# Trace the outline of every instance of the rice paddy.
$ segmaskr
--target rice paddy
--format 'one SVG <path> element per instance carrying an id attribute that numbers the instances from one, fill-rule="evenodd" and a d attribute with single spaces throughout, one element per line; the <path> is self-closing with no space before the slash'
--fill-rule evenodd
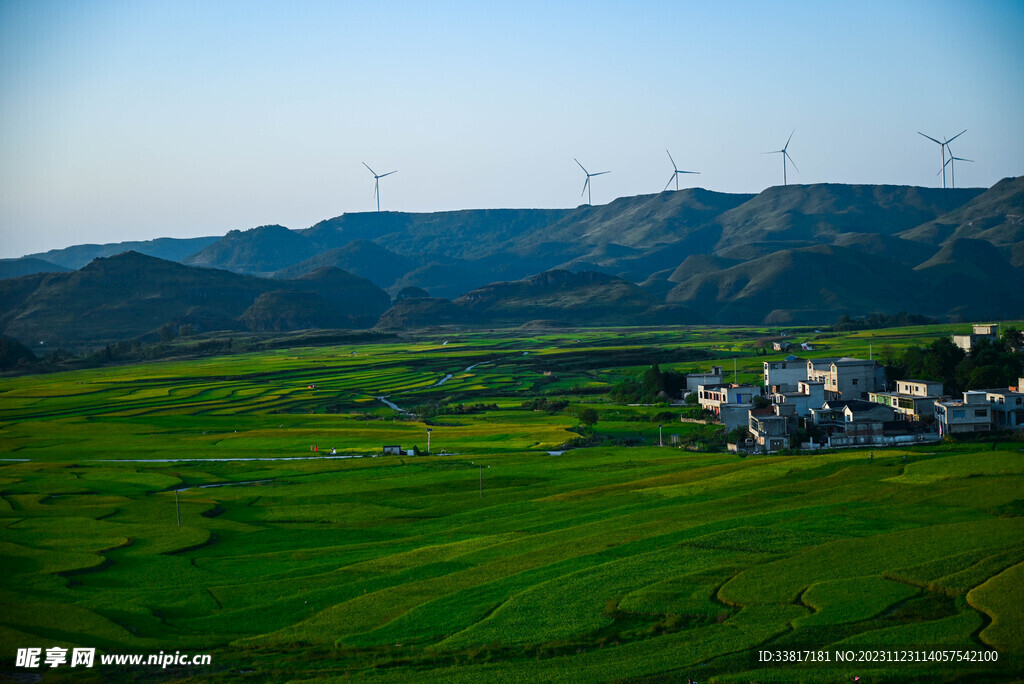
<path id="1" fill-rule="evenodd" d="M 614 681 L 635 679 L 725 681 L 1014 681 L 1021 671 L 1024 575 L 1024 442 L 1012 441 L 892 449 L 750 457 L 656 446 L 660 407 L 616 407 L 601 393 L 650 358 L 678 370 L 732 364 L 727 354 L 749 354 L 760 330 L 621 330 L 516 337 L 516 332 L 469 334 L 399 343 L 300 349 L 0 379 L 0 491 L 0 673 L 25 675 L 13 662 L 18 647 L 84 646 L 115 654 L 186 650 L 214 655 L 211 667 L 93 671 L 108 678 L 190 677 L 205 681 L 358 679 L 377 681 Z M 868 648 L 999 649 L 996 663 L 762 663 L 759 651 Z M 550 454 L 577 435 L 573 407 L 598 408 L 597 432 L 634 437 L 639 446 L 585 448 Z M 911 339 L 926 343 L 947 331 L 937 327 L 852 334 L 822 340 L 831 356 L 856 352 L 867 338 L 877 345 Z M 539 395 L 569 402 L 562 412 L 532 411 L 521 403 Z M 739 379 L 759 377 L 762 356 L 737 359 Z M 439 406 L 429 422 L 388 408 L 381 395 L 403 409 Z M 381 455 L 385 444 L 419 449 L 420 455 Z M 675 422 L 672 433 L 695 428 Z"/>

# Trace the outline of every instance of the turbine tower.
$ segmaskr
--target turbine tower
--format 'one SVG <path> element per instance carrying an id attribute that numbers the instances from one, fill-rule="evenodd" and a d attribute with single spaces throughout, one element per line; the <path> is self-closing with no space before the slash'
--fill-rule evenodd
<path id="1" fill-rule="evenodd" d="M 674 172 L 663 190 L 663 192 L 668 189 L 674 178 L 676 185 L 676 191 L 679 191 L 678 178 L 678 174 L 700 174 L 700 172 L 686 171 L 679 170 L 676 165 L 668 150 L 666 148 L 666 152 L 673 166 Z"/>
<path id="2" fill-rule="evenodd" d="M 799 170 L 792 158 L 788 153 L 788 146 L 795 132 L 795 128 L 792 132 L 783 148 L 779 150 L 761 153 L 764 154 L 770 154 L 777 153 L 782 154 L 784 170 L 784 187 L 787 183 L 786 162 L 787 158 L 791 164 L 792 162 L 795 168 L 798 172 Z"/>
<path id="3" fill-rule="evenodd" d="M 375 189 L 374 194 L 377 201 L 377 212 L 380 213 L 379 181 L 379 179 L 397 172 L 397 170 L 382 174 L 378 174 L 364 162 L 362 162 L 363 164 L 373 175 L 375 179 Z"/>
<path id="4" fill-rule="evenodd" d="M 581 195 L 582 198 L 583 193 L 587 193 L 588 197 L 588 205 L 592 206 L 590 187 L 591 189 L 590 178 L 592 177 L 609 173 L 611 172 L 608 171 L 593 173 L 588 172 L 578 160 L 575 157 L 574 160 L 586 174 L 586 178 Z"/>
<path id="5" fill-rule="evenodd" d="M 949 144 L 951 142 L 964 133 L 967 130 L 965 129 L 951 138 L 940 142 L 939 140 L 918 131 L 919 134 L 928 139 L 940 145 L 942 160 L 942 166 L 941 170 L 943 179 L 943 188 L 946 189 L 945 169 L 947 162 L 945 154 Z M 951 150 L 949 155 L 952 155 Z"/>

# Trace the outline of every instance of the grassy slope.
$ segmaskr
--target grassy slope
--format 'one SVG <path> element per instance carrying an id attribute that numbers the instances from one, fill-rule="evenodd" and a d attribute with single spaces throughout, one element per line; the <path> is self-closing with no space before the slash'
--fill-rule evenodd
<path id="1" fill-rule="evenodd" d="M 977 454 L 968 446 L 876 452 L 873 462 L 860 451 L 750 459 L 656 448 L 580 450 L 552 458 L 542 450 L 570 437 L 571 416 L 516 410 L 520 399 L 553 389 L 579 403 L 571 388 L 615 380 L 614 358 L 629 359 L 636 349 L 712 347 L 721 355 L 745 351 L 762 330 L 644 331 L 624 329 L 514 338 L 481 334 L 409 344 L 307 349 L 4 380 L 0 388 L 0 442 L 7 457 L 33 460 L 0 466 L 1 637 L 4 657 L 27 645 L 79 644 L 114 651 L 213 650 L 216 672 L 255 668 L 272 678 L 350 673 L 369 679 L 466 679 L 596 680 L 649 676 L 707 679 L 747 670 L 750 649 L 798 644 L 993 644 L 1020 652 L 1014 598 L 1019 592 L 1020 497 L 1024 460 L 1016 444 Z M 496 411 L 439 418 L 432 443 L 457 455 L 316 461 L 250 461 L 149 464 L 97 461 L 103 458 L 305 456 L 313 442 L 349 453 L 376 451 L 382 443 L 424 444 L 422 422 L 361 419 L 388 413 L 371 396 L 387 392 L 400 406 L 447 395 L 501 404 Z M 868 345 L 923 343 L 948 329 L 916 327 L 820 338 L 826 354 L 859 353 Z M 848 671 L 779 669 L 747 673 L 746 679 L 837 679 Z M 174 488 L 207 483 L 252 483 L 181 491 L 182 527 L 174 525 Z M 764 357 L 748 357 L 739 366 L 741 380 L 757 372 Z M 918 671 L 951 679 L 981 670 L 948 668 Z M 328 400 L 342 406 L 339 414 L 308 414 Z M 995 669 L 997 680 L 1015 671 L 1005 658 Z M 626 410 L 596 403 L 608 415 Z M 582 361 L 608 359 L 594 369 Z"/>

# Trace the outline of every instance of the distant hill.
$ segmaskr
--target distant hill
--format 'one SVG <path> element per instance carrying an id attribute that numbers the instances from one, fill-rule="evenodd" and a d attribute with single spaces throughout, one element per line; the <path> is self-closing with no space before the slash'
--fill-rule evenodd
<path id="1" fill-rule="evenodd" d="M 1024 309 L 1024 271 L 1013 267 L 1000 250 L 990 242 L 978 239 L 956 238 L 948 242 L 932 258 L 916 267 L 915 271 L 946 310 L 942 313 L 955 314 L 967 319 L 990 318 L 1002 319 L 1016 315 Z"/>
<path id="2" fill-rule="evenodd" d="M 929 292 L 921 287 L 922 283 L 906 265 L 884 257 L 865 259 L 862 254 L 849 248 L 820 245 L 792 250 L 785 250 L 720 270 L 696 274 L 677 285 L 667 296 L 667 302 L 684 305 L 715 322 L 782 323 L 816 324 L 847 314 L 870 312 L 894 313 L 900 310 L 920 311 L 929 304 Z"/>
<path id="3" fill-rule="evenodd" d="M 594 245 L 613 244 L 642 249 L 677 242 L 710 225 L 715 225 L 719 216 L 753 199 L 756 195 L 718 193 L 699 188 L 691 188 L 676 192 L 668 191 L 652 195 L 619 198 L 606 205 L 581 207 L 545 228 L 527 236 L 522 236 L 515 242 L 519 247 L 540 242 L 557 242 Z"/>
<path id="4" fill-rule="evenodd" d="M 939 245 L 961 238 L 982 239 L 1004 249 L 1008 255 L 1011 248 L 1024 242 L 1024 176 L 1020 177 L 1003 179 L 991 188 L 978 195 L 965 204 L 918 226 L 901 233 L 902 238 Z M 1024 262 L 1015 261 L 1014 266 L 1023 267 Z"/>
<path id="5" fill-rule="evenodd" d="M 38 360 L 34 353 L 17 340 L 6 336 L 0 336 L 0 370 L 7 370 L 21 366 L 29 366 L 37 362 Z"/>
<path id="6" fill-rule="evenodd" d="M 564 270 L 552 270 L 520 281 L 494 283 L 472 291 L 456 299 L 455 303 L 492 323 L 521 323 L 536 319 L 566 321 L 578 324 L 613 323 L 629 322 L 659 302 L 638 286 L 615 276 L 593 272 L 572 273 Z"/>
<path id="7" fill-rule="evenodd" d="M 874 233 L 845 233 L 835 237 L 834 245 L 853 249 L 869 256 L 882 256 L 892 259 L 909 266 L 915 266 L 929 259 L 938 251 L 937 246 L 898 237 Z"/>
<path id="8" fill-rule="evenodd" d="M 105 257 L 131 251 L 165 260 L 178 262 L 220 239 L 219 237 L 180 238 L 160 238 L 152 240 L 102 244 L 86 244 L 29 255 L 73 270 L 81 268 L 96 258 Z"/>
<path id="9" fill-rule="evenodd" d="M 840 316 L 904 311 L 958 319 L 1005 305 L 1003 317 L 1024 314 L 1011 310 L 1017 299 L 993 295 L 979 279 L 965 284 L 955 295 L 938 296 L 929 277 L 953 287 L 957 269 L 984 265 L 979 246 L 963 243 L 948 252 L 940 251 L 959 239 L 980 240 L 995 247 L 999 257 L 993 262 L 1001 280 L 1011 284 L 1024 268 L 1024 178 L 1005 179 L 989 189 L 945 189 L 901 186 L 824 184 L 771 187 L 756 195 L 717 193 L 698 188 L 616 199 L 607 205 L 572 209 L 515 209 L 469 210 L 420 214 L 381 212 L 344 214 L 295 231 L 277 225 L 232 232 L 180 258 L 186 262 L 261 277 L 275 274 L 280 290 L 296 289 L 282 283 L 327 266 L 365 277 L 392 294 L 413 287 L 435 299 L 449 299 L 471 312 L 474 320 L 521 320 L 531 306 L 538 320 L 582 319 L 593 313 L 601 321 L 643 321 L 640 311 L 657 311 L 656 320 L 674 317 L 740 323 L 798 319 L 822 325 Z M 572 296 L 528 291 L 529 278 L 551 271 L 602 274 L 639 288 L 627 291 L 619 282 L 588 280 Z M 461 299 L 473 293 L 473 302 L 495 298 L 493 308 Z M 7 287 L 13 296 L 30 286 L 24 283 Z M 64 249 L 67 255 L 99 246 Z M 283 305 L 283 296 L 266 300 Z M 582 314 L 566 313 L 578 305 Z"/>
<path id="10" fill-rule="evenodd" d="M 267 225 L 244 231 L 233 230 L 222 238 L 183 260 L 184 264 L 229 270 L 252 275 L 269 276 L 292 264 L 309 258 L 316 253 L 315 247 L 300 234 L 279 225 Z"/>
<path id="11" fill-rule="evenodd" d="M 245 321 L 239 318 L 264 294 L 284 290 L 316 294 L 323 313 L 320 319 L 347 323 L 343 327 L 369 327 L 390 304 L 388 295 L 364 279 L 333 269 L 325 269 L 296 280 L 273 280 L 241 275 L 222 270 L 191 267 L 131 252 L 95 260 L 76 272 L 34 275 L 0 281 L 0 331 L 34 346 L 81 348 L 113 341 L 154 335 L 164 325 L 176 332 L 180 326 L 189 325 L 197 332 L 240 329 L 252 321 L 278 321 L 266 324 L 269 329 L 283 329 L 288 325 L 308 322 L 298 314 L 312 299 L 299 300 L 283 296 L 267 298 Z"/>
<path id="12" fill-rule="evenodd" d="M 328 250 L 278 271 L 274 276 L 281 278 L 295 278 L 325 266 L 335 267 L 369 280 L 379 287 L 385 289 L 391 286 L 404 275 L 415 268 L 416 264 L 412 259 L 397 254 L 366 239 L 353 240 L 343 247 Z"/>
<path id="13" fill-rule="evenodd" d="M 398 292 L 409 287 L 415 287 L 428 291 L 432 297 L 454 299 L 460 295 L 487 284 L 495 279 L 496 274 L 471 270 L 457 262 L 444 263 L 436 261 L 432 261 L 406 273 L 390 287 L 389 291 Z"/>
<path id="14" fill-rule="evenodd" d="M 722 214 L 718 219 L 722 229 L 722 236 L 714 252 L 720 253 L 729 248 L 753 242 L 774 242 L 784 249 L 792 248 L 792 241 L 809 241 L 821 244 L 831 243 L 841 233 L 875 233 L 893 235 L 931 220 L 960 206 L 982 193 L 982 189 L 944 189 L 903 186 L 818 184 L 777 186 L 767 189 L 748 202 Z"/>
<path id="15" fill-rule="evenodd" d="M 742 261 L 708 254 L 691 254 L 669 276 L 668 280 L 677 283 L 683 282 L 689 278 L 706 273 L 713 273 L 736 265 Z"/>
<path id="16" fill-rule="evenodd" d="M 473 312 L 464 307 L 449 300 L 440 298 L 406 298 L 395 302 L 394 306 L 382 315 L 376 325 L 378 329 L 387 330 L 425 328 L 444 325 L 468 325 L 482 322 Z"/>
<path id="17" fill-rule="evenodd" d="M 12 278 L 39 273 L 61 272 L 71 270 L 67 268 L 42 259 L 31 257 L 23 257 L 14 259 L 0 259 L 0 279 Z"/>
<path id="18" fill-rule="evenodd" d="M 540 209 L 484 209 L 415 214 L 392 212 L 380 212 L 347 214 L 323 221 L 302 232 L 321 250 L 344 246 L 354 240 L 363 239 L 369 240 L 398 254 L 456 258 L 471 261 L 505 249 L 523 235 L 529 235 L 571 213 L 574 210 Z"/>

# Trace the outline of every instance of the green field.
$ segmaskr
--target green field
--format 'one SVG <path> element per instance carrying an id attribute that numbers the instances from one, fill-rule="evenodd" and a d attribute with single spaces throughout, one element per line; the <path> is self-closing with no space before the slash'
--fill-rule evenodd
<path id="1" fill-rule="evenodd" d="M 13 662 L 18 647 L 84 646 L 110 653 L 211 652 L 210 667 L 92 671 L 111 679 L 190 677 L 209 681 L 354 679 L 400 681 L 687 681 L 1008 681 L 1019 680 L 1024 650 L 1024 442 L 945 443 L 903 450 L 847 451 L 748 458 L 657 446 L 658 413 L 679 408 L 615 406 L 604 394 L 614 383 L 652 363 L 680 371 L 736 363 L 739 380 L 758 381 L 763 360 L 752 349 L 766 328 L 567 331 L 548 335 L 476 332 L 377 344 L 295 349 L 0 379 L 0 526 L 0 676 L 27 673 Z M 758 651 L 884 648 L 999 649 L 997 663 L 764 665 L 755 661 Z M 931 326 L 834 335 L 796 331 L 817 345 L 813 356 L 861 355 L 933 340 L 951 328 Z M 599 434 L 640 444 L 549 453 L 577 436 L 573 407 L 597 408 Z M 430 427 L 432 456 L 378 456 L 385 444 L 425 450 Z M 568 402 L 568 409 L 551 413 L 521 407 L 538 395 Z M 378 396 L 404 408 L 433 407 L 430 422 L 389 409 Z M 706 428 L 677 422 L 666 426 L 666 436 Z M 75 674 L 58 668 L 46 677 Z"/>

